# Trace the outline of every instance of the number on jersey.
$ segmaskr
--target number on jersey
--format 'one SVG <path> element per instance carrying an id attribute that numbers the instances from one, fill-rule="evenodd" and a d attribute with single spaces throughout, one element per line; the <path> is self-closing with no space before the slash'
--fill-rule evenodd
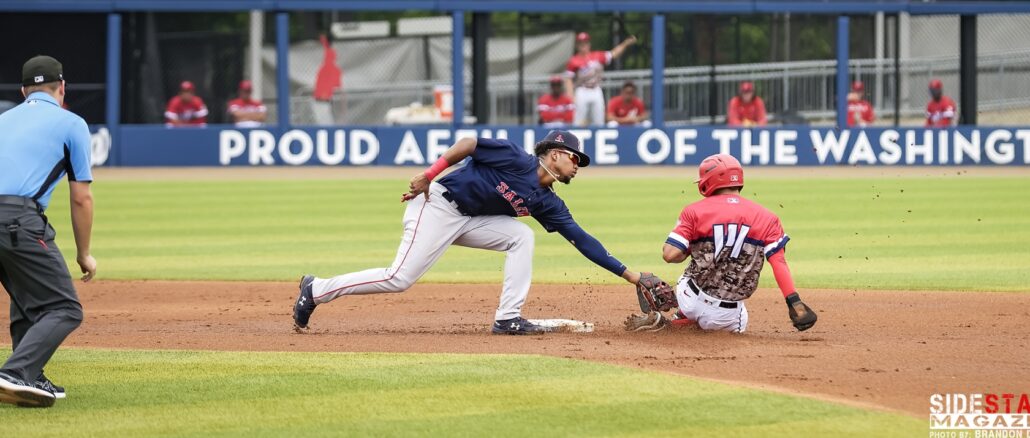
<path id="1" fill-rule="evenodd" d="M 731 248 L 730 258 L 737 258 L 741 252 L 742 246 L 750 229 L 749 225 L 728 224 L 728 225 L 718 224 L 713 226 L 714 235 L 715 257 L 717 257 L 724 248 Z"/>

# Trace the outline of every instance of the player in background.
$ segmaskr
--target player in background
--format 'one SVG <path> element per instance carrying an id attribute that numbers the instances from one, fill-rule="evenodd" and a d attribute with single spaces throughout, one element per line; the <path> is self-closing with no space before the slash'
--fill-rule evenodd
<path id="1" fill-rule="evenodd" d="M 853 82 L 851 91 L 848 95 L 848 104 L 847 108 L 848 114 L 847 122 L 849 127 L 865 127 L 872 123 L 874 119 L 874 112 L 872 104 L 864 98 L 864 86 L 863 82 L 857 80 Z"/>
<path id="2" fill-rule="evenodd" d="M 550 89 L 550 93 L 541 96 L 538 100 L 538 104 L 539 122 L 542 126 L 550 128 L 558 128 L 570 126 L 573 121 L 575 106 L 571 97 L 564 92 L 563 87 L 563 79 L 559 76 L 552 76 L 549 81 Z"/>
<path id="3" fill-rule="evenodd" d="M 770 263 L 777 283 L 787 303 L 789 316 L 799 331 L 806 330 L 815 324 L 817 314 L 800 300 L 785 259 L 785 246 L 789 239 L 776 215 L 760 205 L 741 196 L 744 179 L 743 168 L 733 156 L 718 153 L 706 158 L 699 166 L 698 190 L 705 198 L 684 207 L 675 226 L 662 247 L 663 259 L 669 263 L 681 263 L 689 257 L 690 262 L 676 285 L 675 296 L 679 311 L 672 325 L 696 324 L 704 330 L 744 332 L 749 324 L 745 302 L 756 290 L 762 268 L 766 260 Z M 662 328 L 664 316 L 657 311 L 639 319 L 629 318 L 626 323 L 627 330 Z"/>
<path id="4" fill-rule="evenodd" d="M 547 232 L 557 232 L 595 264 L 634 284 L 641 282 L 641 273 L 630 270 L 606 250 L 602 244 L 579 226 L 553 187 L 555 183 L 569 184 L 580 169 L 589 165 L 590 157 L 582 152 L 578 138 L 567 131 L 554 130 L 535 145 L 533 156 L 509 140 L 461 138 L 428 169 L 415 175 L 410 181 L 409 192 L 402 195 L 402 202 L 408 202 L 404 215 L 404 234 L 393 264 L 389 267 L 372 269 L 326 278 L 303 276 L 294 310 L 294 328 L 300 332 L 307 329 L 310 317 L 316 306 L 346 295 L 404 292 L 430 269 L 451 245 L 506 252 L 503 286 L 492 330 L 494 334 L 529 334 L 547 331 L 523 318 L 520 313 L 531 286 L 534 239 L 534 231 L 513 217 L 533 216 Z M 467 158 L 468 163 L 434 182 L 439 173 Z"/>
<path id="5" fill-rule="evenodd" d="M 227 111 L 230 118 L 237 127 L 258 127 L 263 125 L 267 117 L 267 108 L 261 101 L 252 98 L 253 87 L 251 80 L 242 80 L 239 85 L 239 94 L 237 98 L 229 101 L 227 107 Z"/>
<path id="6" fill-rule="evenodd" d="M 575 123 L 579 126 L 603 126 L 605 117 L 605 99 L 600 84 L 604 68 L 617 58 L 621 57 L 630 46 L 637 42 L 636 36 L 631 36 L 609 51 L 591 51 L 590 35 L 581 31 L 576 37 L 576 52 L 568 61 L 565 74 L 566 93 L 575 100 Z"/>
<path id="7" fill-rule="evenodd" d="M 180 89 L 179 94 L 170 99 L 167 105 L 165 113 L 166 127 L 191 126 L 206 126 L 206 118 L 208 114 L 208 109 L 201 98 L 195 94 L 195 87 L 193 83 L 189 81 L 183 81 L 180 85 Z"/>
<path id="8" fill-rule="evenodd" d="M 925 126 L 929 128 L 945 128 L 954 126 L 956 114 L 956 106 L 954 101 L 949 97 L 943 94 L 943 90 L 942 82 L 938 79 L 932 79 L 929 84 L 929 92 L 931 99 L 927 105 L 926 114 L 927 118 Z"/>
<path id="9" fill-rule="evenodd" d="M 731 127 L 745 127 L 766 126 L 767 122 L 766 108 L 762 99 L 755 95 L 753 83 L 749 82 L 740 83 L 738 95 L 733 97 L 728 104 L 727 115 L 727 125 Z"/>
<path id="10" fill-rule="evenodd" d="M 635 84 L 631 81 L 626 81 L 623 85 L 621 89 L 620 95 L 610 100 L 607 111 L 608 127 L 631 126 L 650 127 L 649 114 L 642 100 L 636 94 L 637 89 Z"/>

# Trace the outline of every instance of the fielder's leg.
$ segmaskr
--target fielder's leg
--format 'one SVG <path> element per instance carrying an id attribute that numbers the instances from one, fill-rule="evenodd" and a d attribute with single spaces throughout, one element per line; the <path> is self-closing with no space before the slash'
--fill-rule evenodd
<path id="1" fill-rule="evenodd" d="M 403 292 L 416 282 L 442 255 L 459 234 L 463 226 L 472 218 L 461 214 L 452 204 L 440 195 L 446 190 L 441 184 L 433 183 L 430 188 L 430 199 L 428 203 L 422 195 L 408 202 L 404 216 L 404 234 L 395 259 L 390 267 L 370 269 L 325 279 L 316 278 L 312 283 L 312 296 L 317 304 L 326 303 L 344 295 Z"/>
<path id="2" fill-rule="evenodd" d="M 495 321 L 507 320 L 521 316 L 521 308 L 528 295 L 532 277 L 532 267 L 535 236 L 531 228 L 522 222 L 506 216 L 484 216 L 474 218 L 466 225 L 463 233 L 454 241 L 455 245 L 506 252 L 506 260 L 504 270 L 504 281 L 499 305 L 496 311 Z"/>

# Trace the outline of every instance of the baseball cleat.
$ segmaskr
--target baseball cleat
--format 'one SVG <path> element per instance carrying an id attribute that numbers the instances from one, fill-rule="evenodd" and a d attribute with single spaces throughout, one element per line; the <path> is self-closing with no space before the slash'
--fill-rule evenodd
<path id="1" fill-rule="evenodd" d="M 299 295 L 295 304 L 293 317 L 294 321 L 294 328 L 298 333 L 302 333 L 309 328 L 308 325 L 310 317 L 316 306 L 312 293 L 312 283 L 315 277 L 311 275 L 306 275 L 301 278 L 299 285 Z"/>
<path id="2" fill-rule="evenodd" d="M 523 335 L 548 333 L 552 330 L 535 324 L 521 317 L 518 317 L 507 320 L 499 320 L 494 322 L 492 329 L 492 334 Z"/>
<path id="3" fill-rule="evenodd" d="M 62 399 L 66 398 L 66 393 L 65 388 L 60 386 L 56 385 L 45 376 L 41 373 L 33 385 L 35 387 L 54 394 L 56 399 Z"/>
<path id="4" fill-rule="evenodd" d="M 50 407 L 54 405 L 56 398 L 54 394 L 45 390 L 37 388 L 17 378 L 5 373 L 0 372 L 0 402 L 12 404 L 22 407 Z"/>

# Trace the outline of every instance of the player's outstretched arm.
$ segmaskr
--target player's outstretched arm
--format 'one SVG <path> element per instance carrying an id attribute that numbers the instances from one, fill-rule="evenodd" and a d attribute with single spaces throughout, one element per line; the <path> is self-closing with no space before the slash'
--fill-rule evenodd
<path id="1" fill-rule="evenodd" d="M 424 194 L 427 200 L 429 199 L 429 186 L 433 179 L 450 166 L 463 160 L 474 153 L 477 145 L 477 139 L 473 138 L 462 138 L 449 148 L 444 153 L 434 164 L 424 171 L 415 175 L 409 182 L 409 192 L 402 194 L 401 202 L 405 202 L 413 199 L 420 194 Z"/>
<path id="2" fill-rule="evenodd" d="M 632 35 L 611 50 L 612 59 L 620 58 L 625 52 L 629 47 L 637 42 L 637 38 Z"/>
<path id="3" fill-rule="evenodd" d="M 814 326 L 817 320 L 817 316 L 815 312 L 801 300 L 799 295 L 796 291 L 795 286 L 785 259 L 784 252 L 781 250 L 768 257 L 768 261 L 772 267 L 776 281 L 785 299 L 788 309 L 788 313 L 793 324 L 798 331 L 804 331 Z"/>

